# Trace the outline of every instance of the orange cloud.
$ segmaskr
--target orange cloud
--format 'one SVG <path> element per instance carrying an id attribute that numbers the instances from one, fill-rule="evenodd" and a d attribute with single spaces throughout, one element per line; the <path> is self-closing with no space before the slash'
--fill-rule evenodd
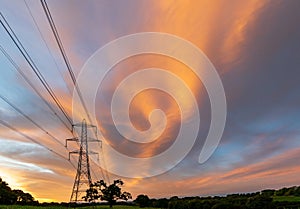
<path id="1" fill-rule="evenodd" d="M 140 184 L 147 190 L 147 194 L 151 197 L 164 197 L 172 195 L 185 196 L 202 195 L 200 196 L 215 195 L 221 195 L 231 193 L 238 193 L 253 192 L 268 188 L 280 188 L 283 186 L 290 186 L 297 185 L 300 179 L 299 177 L 300 167 L 297 160 L 300 156 L 300 149 L 299 148 L 280 154 L 264 161 L 247 166 L 243 166 L 229 171 L 224 171 L 204 173 L 193 177 L 185 177 L 179 178 L 172 175 L 172 172 L 168 174 L 165 174 L 163 178 L 158 177 L 140 180 L 138 184 L 131 184 L 127 185 L 128 190 L 133 192 L 135 196 L 141 193 Z M 159 188 L 159 192 L 156 188 L 159 183 Z"/>
<path id="2" fill-rule="evenodd" d="M 255 17 L 256 13 L 266 3 L 258 0 L 245 2 L 239 1 L 207 1 L 195 1 L 160 1 L 129 5 L 128 9 L 113 3 L 100 4 L 96 3 L 89 4 L 81 3 L 71 5 L 65 2 L 49 5 L 62 40 L 73 67 L 75 75 L 79 72 L 84 62 L 100 47 L 109 41 L 121 36 L 137 32 L 154 31 L 174 34 L 190 41 L 206 53 L 209 58 L 221 73 L 225 73 L 232 68 L 229 64 L 239 58 L 241 43 L 247 42 L 245 31 L 248 25 Z M 127 179 L 126 189 L 136 195 L 140 193 L 146 193 L 153 197 L 160 197 L 172 195 L 196 195 L 221 194 L 231 192 L 242 192 L 259 190 L 269 186 L 275 187 L 287 184 L 298 184 L 299 165 L 285 163 L 291 160 L 299 159 L 300 150 L 295 150 L 257 164 L 241 167 L 225 172 L 205 173 L 195 177 L 187 177 L 179 179 L 180 173 L 175 177 L 172 171 L 161 176 L 149 179 Z M 149 127 L 148 118 L 149 114 L 154 108 L 162 107 L 168 119 L 168 125 L 165 131 L 159 139 L 149 145 L 141 145 L 138 149 L 130 143 L 122 139 L 118 139 L 110 126 L 113 125 L 106 102 L 97 106 L 100 117 L 99 126 L 104 135 L 118 151 L 139 157 L 153 156 L 161 152 L 171 144 L 180 120 L 179 108 L 170 97 L 163 101 L 156 99 L 164 96 L 162 92 L 149 91 L 137 95 L 131 105 L 132 121 L 136 128 L 143 130 Z M 41 175 L 37 172 L 24 169 L 2 167 L 0 176 L 7 177 L 7 181 L 16 187 L 20 187 L 32 193 L 40 200 L 68 201 L 69 196 L 75 172 L 67 161 L 56 158 L 49 153 L 44 156 L 7 156 L 20 162 L 29 163 L 52 170 L 54 174 Z M 147 55 L 133 57 L 123 61 L 112 70 L 103 85 L 103 93 L 111 94 L 120 81 L 129 74 L 143 68 L 157 67 L 164 68 L 177 75 L 185 82 L 196 96 L 200 106 L 203 94 L 203 87 L 200 80 L 183 64 L 173 59 L 161 56 Z M 29 135 L 36 138 L 51 148 L 67 156 L 67 151 L 51 139 L 44 133 L 34 128 L 24 119 L 17 118 L 20 130 Z M 49 113 L 44 115 L 35 115 L 35 119 L 60 139 L 64 144 L 64 139 L 70 136 L 69 132 L 56 123 L 58 119 Z M 57 59 L 61 58 L 47 22 L 43 20 L 44 16 L 39 15 L 39 24 Z M 56 86 L 55 91 L 67 112 L 72 115 L 71 96 Z M 14 133 L 0 126 L 1 137 L 12 140 L 27 141 Z M 183 95 L 182 99 L 188 107 L 190 102 Z M 76 117 L 80 118 L 84 114 L 78 110 Z M 35 15 L 40 14 L 41 8 L 37 8 Z M 53 104 L 52 100 L 48 96 L 46 100 Z M 60 62 L 62 69 L 66 70 L 65 66 Z M 55 84 L 55 78 L 47 78 L 51 80 Z M 68 77 L 67 71 L 62 74 Z M 159 192 L 156 185 L 160 185 Z M 8 177 L 14 176 L 14 180 Z"/>

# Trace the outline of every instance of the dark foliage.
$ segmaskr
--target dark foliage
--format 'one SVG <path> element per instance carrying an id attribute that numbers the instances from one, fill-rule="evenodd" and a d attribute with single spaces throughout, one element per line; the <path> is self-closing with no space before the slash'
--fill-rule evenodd
<path id="1" fill-rule="evenodd" d="M 93 201 L 98 200 L 98 199 L 107 201 L 110 207 L 111 207 L 115 204 L 117 200 L 127 200 L 132 198 L 130 193 L 121 191 L 121 186 L 124 184 L 122 180 L 114 180 L 113 184 L 108 185 L 102 180 L 100 180 L 89 186 L 91 187 L 86 191 L 86 196 L 83 197 L 85 200 L 90 202 Z"/>
<path id="2" fill-rule="evenodd" d="M 30 205 L 34 205 L 38 204 L 38 202 L 34 200 L 33 196 L 31 194 L 23 192 L 22 190 L 12 190 L 5 181 L 4 182 L 0 176 L 0 204 L 6 204 L 10 205 L 11 204 Z"/>
<path id="3" fill-rule="evenodd" d="M 273 200 L 273 197 L 278 196 L 299 196 L 300 187 L 296 187 L 284 188 L 277 190 L 264 190 L 260 192 L 241 194 L 231 194 L 222 197 L 218 196 L 210 197 L 188 197 L 180 198 L 176 196 L 172 197 L 169 199 L 150 199 L 148 202 L 148 206 L 152 207 L 170 209 L 289 209 L 300 208 L 300 202 L 277 202 Z M 143 201 L 146 195 L 139 195 L 135 201 L 141 207 L 145 207 L 143 204 L 143 206 L 138 203 L 139 201 Z"/>
<path id="4" fill-rule="evenodd" d="M 150 204 L 150 200 L 148 196 L 146 195 L 141 194 L 140 196 L 139 194 L 134 202 L 140 206 L 141 208 L 146 207 L 148 207 Z"/>

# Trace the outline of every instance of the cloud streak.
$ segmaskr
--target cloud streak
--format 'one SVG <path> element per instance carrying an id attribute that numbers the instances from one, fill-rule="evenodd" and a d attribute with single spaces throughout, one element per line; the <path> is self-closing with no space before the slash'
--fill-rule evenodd
<path id="1" fill-rule="evenodd" d="M 106 77 L 98 92 L 96 107 L 99 128 L 109 144 L 119 151 L 135 157 L 149 157 L 162 152 L 172 144 L 181 122 L 177 104 L 162 92 L 154 91 L 146 91 L 140 94 L 132 101 L 130 112 L 132 123 L 138 130 L 146 130 L 149 126 L 148 115 L 154 108 L 161 108 L 167 116 L 168 122 L 167 127 L 160 138 L 150 144 L 144 145 L 131 142 L 118 134 L 109 112 L 112 93 L 121 80 L 131 73 L 144 68 L 155 67 L 165 68 L 182 78 L 188 85 L 195 95 L 199 106 L 201 117 L 201 127 L 195 146 L 184 160 L 169 172 L 156 177 L 144 179 L 126 179 L 126 189 L 134 194 L 145 193 L 152 197 L 223 194 L 237 192 L 249 192 L 267 188 L 277 188 L 299 183 L 299 142 L 298 137 L 300 133 L 299 110 L 300 98 L 297 91 L 299 87 L 299 79 L 300 30 L 298 26 L 300 3 L 296 1 L 251 1 L 247 2 L 233 1 L 229 4 L 225 1 L 190 1 L 180 2 L 162 1 L 153 3 L 148 1 L 95 1 L 91 0 L 87 3 L 79 1 L 49 1 L 49 6 L 66 51 L 76 76 L 85 62 L 97 49 L 115 38 L 134 33 L 151 31 L 170 33 L 181 37 L 191 42 L 203 50 L 216 67 L 222 79 L 228 103 L 228 117 L 224 135 L 218 149 L 205 165 L 198 165 L 197 159 L 210 125 L 210 105 L 207 93 L 200 80 L 183 64 L 170 58 L 153 55 L 137 56 L 124 60 L 115 66 Z M 0 152 L 1 176 L 11 184 L 31 192 L 41 201 L 67 201 L 70 193 L 75 171 L 68 162 L 55 156 L 5 127 L 0 126 L 0 144 L 3 148 Z M 54 90 L 68 113 L 72 111 L 70 90 L 72 86 L 66 69 L 40 5 L 33 1 L 27 1 L 53 56 L 50 55 L 37 30 L 23 2 L 13 1 L 7 2 L 1 1 L 0 5 L 1 11 L 7 18 Z M 0 93 L 4 95 L 50 133 L 58 137 L 61 143 L 71 135 L 52 112 L 12 68 L 6 59 L 0 54 Z M 37 139 L 43 144 L 66 156 L 68 151 L 2 101 L 0 101 L 0 117 L 21 131 Z M 51 105 L 55 105 L 29 68 L 1 27 L 0 44 L 4 47 Z M 101 175 L 97 170 L 94 179 Z M 184 100 L 187 105 L 191 101 Z M 109 153 L 105 157 L 109 161 Z M 162 189 L 157 189 L 158 183 Z M 57 70 L 53 57 L 57 63 Z"/>

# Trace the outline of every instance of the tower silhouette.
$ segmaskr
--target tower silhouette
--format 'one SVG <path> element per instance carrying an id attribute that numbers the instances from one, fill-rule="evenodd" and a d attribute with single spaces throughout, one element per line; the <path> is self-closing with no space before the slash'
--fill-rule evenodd
<path id="1" fill-rule="evenodd" d="M 84 193 L 89 187 L 92 183 L 92 180 L 90 172 L 89 154 L 97 154 L 99 153 L 89 151 L 88 147 L 88 143 L 91 142 L 101 142 L 97 139 L 94 139 L 90 137 L 88 137 L 88 128 L 96 129 L 95 130 L 95 134 L 97 134 L 97 127 L 93 125 L 88 125 L 84 119 L 82 123 L 73 125 L 73 132 L 76 126 L 77 127 L 81 127 L 81 131 L 80 138 L 76 137 L 74 138 L 66 139 L 66 146 L 67 148 L 68 141 L 74 141 L 78 143 L 79 143 L 80 148 L 77 150 L 69 152 L 69 159 L 72 154 L 79 154 L 77 167 L 77 171 L 74 182 L 72 192 L 70 199 L 70 202 L 78 202 L 83 201 L 82 197 L 82 193 Z"/>

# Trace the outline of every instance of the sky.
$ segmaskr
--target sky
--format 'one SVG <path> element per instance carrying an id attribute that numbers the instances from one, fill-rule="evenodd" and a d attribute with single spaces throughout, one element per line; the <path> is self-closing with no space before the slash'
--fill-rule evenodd
<path id="1" fill-rule="evenodd" d="M 153 126 L 152 134 L 158 133 L 162 121 L 154 119 L 150 125 L 148 115 L 155 109 L 160 109 L 165 113 L 166 126 L 163 132 L 150 143 L 136 143 L 118 133 L 110 112 L 112 95 L 122 80 L 141 69 L 156 67 L 169 71 L 181 78 L 194 95 L 199 109 L 201 124 L 193 147 L 181 161 L 166 172 L 147 178 L 142 178 L 138 166 L 126 166 L 122 160 L 115 161 L 111 153 L 94 146 L 95 151 L 103 152 L 98 162 L 94 157 L 91 163 L 93 181 L 107 177 L 101 173 L 116 167 L 126 171 L 136 171 L 136 178 L 129 178 L 109 171 L 109 180 L 121 178 L 125 181 L 124 189 L 132 193 L 134 197 L 142 193 L 154 198 L 177 196 L 203 196 L 250 192 L 271 188 L 278 188 L 299 184 L 300 134 L 300 79 L 300 2 L 295 0 L 283 1 L 266 1 L 256 0 L 246 1 L 230 0 L 209 1 L 204 0 L 176 1 L 153 1 L 115 0 L 109 1 L 47 0 L 48 6 L 74 73 L 78 77 L 84 65 L 95 52 L 109 42 L 127 35 L 144 32 L 158 32 L 171 34 L 186 40 L 201 49 L 214 66 L 223 84 L 227 106 L 227 116 L 223 135 L 217 148 L 210 158 L 202 164 L 198 164 L 198 157 L 209 129 L 211 117 L 210 101 L 206 88 L 188 66 L 175 59 L 157 54 L 146 54 L 129 57 L 116 64 L 108 73 L 99 87 L 95 101 L 96 115 L 95 119 L 103 142 L 124 155 L 136 158 L 145 158 L 158 155 L 166 150 L 173 144 L 181 124 L 190 124 L 194 111 L 187 111 L 187 116 L 181 116 L 180 108 L 174 99 L 164 92 L 152 89 L 146 90 L 136 95 L 130 104 L 129 113 L 125 108 L 117 110 L 117 114 L 129 114 L 132 125 L 138 130 L 146 130 Z M 69 201 L 76 171 L 68 161 L 68 150 L 64 147 L 65 139 L 73 137 L 69 129 L 64 125 L 67 121 L 2 26 L 0 26 L 0 45 L 28 79 L 31 85 L 26 81 L 2 52 L 0 54 L 0 120 L 11 126 L 14 130 L 0 124 L 0 176 L 13 188 L 20 188 L 30 193 L 40 201 Z M 79 111 L 72 109 L 73 84 L 40 2 L 32 0 L 1 0 L 0 5 L 1 12 L 70 117 L 79 122 L 83 117 Z M 175 84 L 153 74 L 153 78 L 171 88 Z M 188 108 L 191 102 L 185 95 L 179 99 Z M 1 98 L 5 98 L 25 114 L 23 116 Z M 149 174 L 155 165 L 150 164 L 144 165 L 148 169 L 145 175 Z M 141 79 L 131 85 L 138 86 L 146 81 Z M 76 143 L 67 148 L 76 150 Z M 48 150 L 50 149 L 63 156 L 63 158 Z M 182 92 L 178 84 L 175 92 Z M 96 77 L 101 70 L 94 72 Z M 76 164 L 75 156 L 71 163 Z M 93 84 L 86 81 L 88 87 Z M 122 124 L 127 127 L 131 124 Z M 110 54 L 107 59 L 114 56 Z"/>

